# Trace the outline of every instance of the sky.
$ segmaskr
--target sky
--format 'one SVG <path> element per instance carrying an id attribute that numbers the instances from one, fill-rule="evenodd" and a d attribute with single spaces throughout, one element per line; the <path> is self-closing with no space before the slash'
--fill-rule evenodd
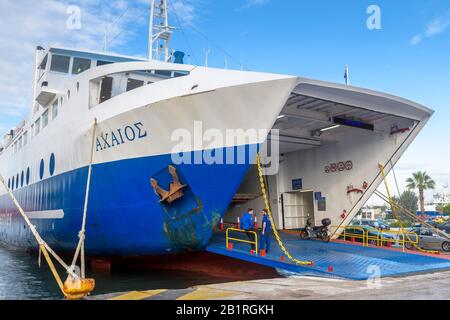
<path id="1" fill-rule="evenodd" d="M 210 49 L 209 66 L 223 67 L 226 55 L 229 68 L 289 74 L 342 83 L 345 65 L 349 64 L 351 84 L 394 94 L 420 103 L 436 111 L 434 116 L 395 167 L 401 191 L 405 186 L 405 180 L 415 170 L 427 171 L 437 183 L 437 190 L 450 181 L 450 86 L 450 2 L 446 0 L 374 0 L 370 1 L 360 0 L 168 0 L 172 10 L 171 23 L 179 28 L 174 35 L 171 48 L 186 52 L 192 64 L 204 64 L 204 51 Z M 37 45 L 45 47 L 55 45 L 100 51 L 104 50 L 105 33 L 109 52 L 145 57 L 147 48 L 149 0 L 74 0 L 68 1 L 46 0 L 1 0 L 0 39 L 3 47 L 0 53 L 0 71 L 4 79 L 0 83 L 0 132 L 6 132 L 26 117 L 31 103 L 31 90 L 34 50 Z M 376 28 L 368 28 L 367 20 L 373 21 L 373 4 L 379 11 Z M 72 24 L 74 16 L 79 24 Z M 433 192 L 427 192 L 427 198 L 431 197 Z"/>

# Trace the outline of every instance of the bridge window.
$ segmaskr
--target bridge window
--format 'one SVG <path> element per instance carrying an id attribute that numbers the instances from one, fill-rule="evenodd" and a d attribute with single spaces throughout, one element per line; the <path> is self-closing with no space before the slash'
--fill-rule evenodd
<path id="1" fill-rule="evenodd" d="M 57 100 L 53 103 L 52 108 L 52 120 L 56 118 L 58 115 L 58 100 Z"/>
<path id="2" fill-rule="evenodd" d="M 127 82 L 127 88 L 126 90 L 127 92 L 138 88 L 143 86 L 144 85 L 144 81 L 140 80 L 133 79 L 129 78 Z"/>
<path id="3" fill-rule="evenodd" d="M 96 64 L 97 66 L 101 66 L 106 65 L 114 63 L 112 62 L 98 60 Z"/>
<path id="4" fill-rule="evenodd" d="M 104 77 L 101 82 L 100 98 L 99 101 L 100 104 L 112 98 L 112 94 L 113 78 L 111 77 Z"/>
<path id="5" fill-rule="evenodd" d="M 190 75 L 188 71 L 170 70 L 136 70 L 132 71 L 128 71 L 110 74 L 105 76 L 90 80 L 89 91 L 90 96 L 89 101 L 89 107 L 92 108 L 112 98 L 139 88 L 161 81 L 169 80 L 177 77 Z"/>
<path id="6" fill-rule="evenodd" d="M 77 75 L 87 70 L 91 67 L 91 60 L 87 59 L 79 58 L 74 58 L 73 62 L 72 73 L 73 74 Z"/>
<path id="7" fill-rule="evenodd" d="M 71 57 L 58 55 L 53 55 L 52 58 L 50 70 L 52 71 L 64 73 L 68 73 L 69 72 L 70 58 Z"/>
<path id="8" fill-rule="evenodd" d="M 41 119 L 39 118 L 35 121 L 34 126 L 34 136 L 37 136 L 38 135 L 40 131 L 40 127 Z"/>
<path id="9" fill-rule="evenodd" d="M 49 111 L 48 109 L 43 113 L 42 118 L 42 129 L 43 129 L 48 125 L 49 119 Z"/>

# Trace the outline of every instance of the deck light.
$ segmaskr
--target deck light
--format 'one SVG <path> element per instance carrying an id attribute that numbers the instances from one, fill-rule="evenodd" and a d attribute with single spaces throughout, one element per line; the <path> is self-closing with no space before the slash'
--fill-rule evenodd
<path id="1" fill-rule="evenodd" d="M 323 132 L 335 129 L 340 127 L 340 125 L 334 125 L 332 126 L 321 129 L 320 128 L 320 132 Z"/>

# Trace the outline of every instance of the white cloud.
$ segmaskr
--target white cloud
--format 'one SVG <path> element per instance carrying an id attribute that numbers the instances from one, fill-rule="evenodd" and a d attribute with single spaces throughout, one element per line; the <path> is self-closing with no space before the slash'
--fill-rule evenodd
<path id="1" fill-rule="evenodd" d="M 236 10 L 240 11 L 254 7 L 256 7 L 264 5 L 270 2 L 272 0 L 246 0 L 244 5 Z"/>
<path id="2" fill-rule="evenodd" d="M 4 80 L 0 82 L 0 128 L 4 128 L 11 124 L 11 117 L 16 118 L 16 123 L 26 115 L 31 103 L 32 73 L 35 49 L 38 44 L 46 48 L 53 45 L 102 51 L 105 27 L 109 26 L 109 39 L 114 39 L 109 48 L 119 51 L 121 47 L 134 40 L 138 28 L 144 26 L 147 22 L 148 11 L 146 6 L 136 1 L 112 0 L 108 1 L 96 0 L 69 0 L 65 1 L 49 0 L 22 0 L 20 1 L 0 1 L 0 10 L 3 14 L 0 20 L 0 39 L 2 39 L 2 49 L 0 53 L 0 71 Z M 69 16 L 67 9 L 71 4 L 81 7 L 81 30 L 68 30 L 67 23 Z M 127 13 L 118 21 L 126 9 Z M 110 24 L 117 21 L 115 25 Z"/>
<path id="3" fill-rule="evenodd" d="M 426 29 L 425 31 L 416 35 L 410 40 L 410 44 L 415 46 L 421 43 L 425 38 L 429 38 L 435 36 L 444 32 L 450 27 L 450 14 L 443 18 L 437 18 L 427 24 Z"/>
<path id="4" fill-rule="evenodd" d="M 192 25 L 197 18 L 195 10 L 194 2 L 196 2 L 193 0 L 173 0 L 168 2 L 169 8 L 169 10 L 174 11 L 173 14 L 177 16 L 175 17 L 180 20 L 180 23 L 185 24 Z"/>

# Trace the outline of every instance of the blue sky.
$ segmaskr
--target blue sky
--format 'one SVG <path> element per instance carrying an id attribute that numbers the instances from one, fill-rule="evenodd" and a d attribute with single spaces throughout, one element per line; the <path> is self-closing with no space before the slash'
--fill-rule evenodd
<path id="1" fill-rule="evenodd" d="M 450 179 L 450 165 L 450 150 L 448 143 L 450 132 L 450 3 L 446 0 L 372 0 L 314 0 L 170 0 L 181 21 L 172 16 L 172 23 L 183 28 L 174 35 L 172 48 L 190 53 L 192 63 L 203 64 L 203 48 L 211 47 L 210 66 L 224 67 L 224 50 L 231 56 L 227 59 L 231 68 L 240 68 L 239 62 L 250 70 L 291 74 L 343 83 L 344 65 L 349 64 L 352 85 L 388 92 L 419 102 L 435 110 L 436 114 L 407 152 L 398 165 L 399 180 L 404 180 L 415 168 L 431 172 L 440 187 Z M 109 28 L 109 38 L 114 40 L 109 45 L 111 51 L 132 55 L 146 55 L 148 0 L 82 0 L 66 1 L 44 0 L 39 2 L 30 0 L 3 0 L 0 5 L 0 12 L 10 12 L 0 23 L 0 38 L 5 47 L 0 56 L 0 73 L 10 75 L 10 82 L 0 84 L 0 130 L 5 131 L 25 117 L 29 109 L 33 47 L 39 44 L 46 46 L 53 44 L 97 50 L 101 50 L 105 26 Z M 68 5 L 78 5 L 81 9 L 82 29 L 69 31 L 66 26 Z M 381 30 L 369 30 L 365 23 L 369 16 L 366 12 L 369 5 L 378 5 L 381 10 Z M 193 29 L 201 30 L 201 34 Z"/>

